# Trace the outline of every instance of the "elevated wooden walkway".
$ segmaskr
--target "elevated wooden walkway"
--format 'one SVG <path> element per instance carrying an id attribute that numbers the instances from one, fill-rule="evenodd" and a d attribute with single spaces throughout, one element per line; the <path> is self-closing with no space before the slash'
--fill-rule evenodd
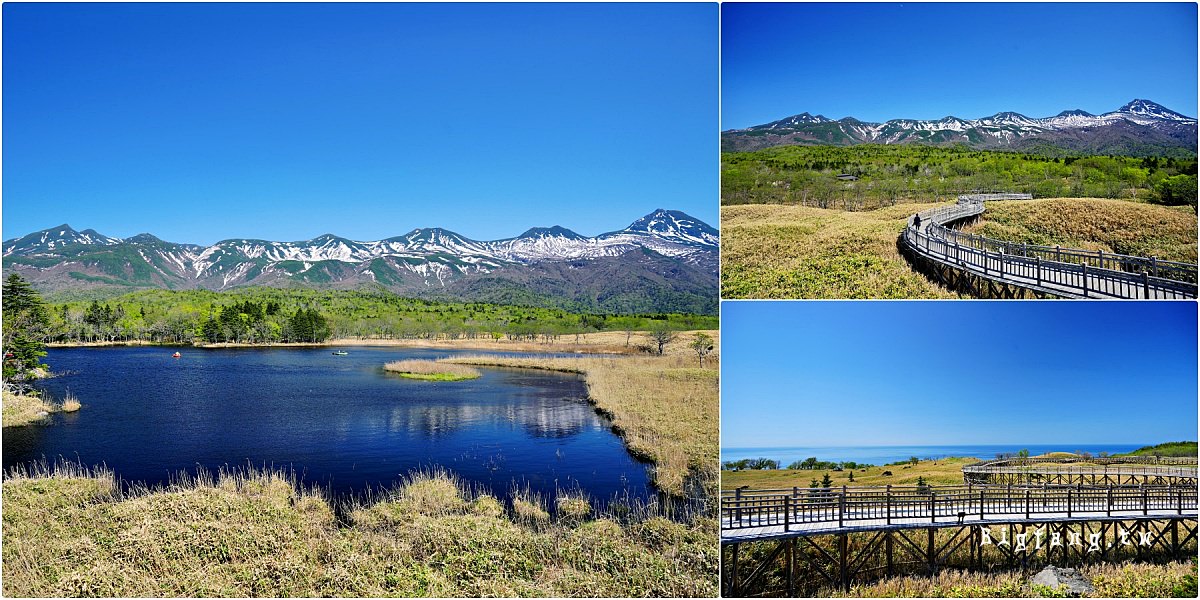
<path id="1" fill-rule="evenodd" d="M 1068 298 L 1173 299 L 1197 297 L 1197 265 L 1096 251 L 1015 243 L 962 233 L 950 225 L 977 217 L 985 211 L 985 201 L 1031 199 L 1027 194 L 976 194 L 960 196 L 956 205 L 923 211 L 910 218 L 899 240 L 911 259 L 943 284 L 962 286 L 961 278 L 969 278 L 971 288 L 991 287 L 995 292 L 1009 285 L 1041 295 Z"/>
<path id="2" fill-rule="evenodd" d="M 796 536 L 833 535 L 873 531 L 975 525 L 1025 524 L 1197 518 L 1196 486 L 1085 487 L 1081 486 L 963 486 L 911 487 L 889 486 L 885 488 L 868 487 L 823 489 L 797 488 L 790 490 L 739 490 L 723 494 L 721 502 L 722 544 L 774 540 Z"/>

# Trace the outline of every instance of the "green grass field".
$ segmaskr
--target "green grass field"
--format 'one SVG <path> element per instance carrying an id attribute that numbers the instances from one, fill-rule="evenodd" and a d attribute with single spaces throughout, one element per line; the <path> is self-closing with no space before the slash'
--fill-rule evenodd
<path id="1" fill-rule="evenodd" d="M 1147 456 L 1184 457 L 1198 457 L 1198 446 L 1197 442 L 1182 441 L 1180 442 L 1171 442 L 1150 446 L 1143 447 L 1121 456 L 1134 456 L 1138 455 Z"/>

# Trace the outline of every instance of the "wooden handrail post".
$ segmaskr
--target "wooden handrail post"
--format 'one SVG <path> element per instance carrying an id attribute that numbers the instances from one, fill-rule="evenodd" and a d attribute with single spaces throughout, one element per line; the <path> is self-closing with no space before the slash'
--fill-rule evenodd
<path id="1" fill-rule="evenodd" d="M 1072 491 L 1069 487 L 1067 490 L 1067 515 L 1070 519 L 1072 515 Z"/>
<path id="2" fill-rule="evenodd" d="M 1042 282 L 1042 275 L 1041 256 L 1035 257 L 1036 267 L 1036 282 L 1039 287 Z"/>
<path id="3" fill-rule="evenodd" d="M 739 488 L 735 490 L 735 496 L 736 514 L 737 520 L 740 526 L 742 519 L 742 507 L 741 500 L 742 494 L 742 490 L 743 489 Z"/>
<path id="4" fill-rule="evenodd" d="M 936 491 L 931 489 L 930 492 L 930 500 L 931 522 L 936 522 Z"/>
<path id="5" fill-rule="evenodd" d="M 1026 489 L 1025 494 L 1025 518 L 1029 520 L 1030 514 L 1030 503 L 1031 493 L 1029 489 Z"/>
<path id="6" fill-rule="evenodd" d="M 1143 482 L 1140 486 L 1142 491 L 1143 509 L 1143 514 L 1148 516 L 1148 493 L 1145 487 Z"/>
<path id="7" fill-rule="evenodd" d="M 1112 507 L 1112 487 L 1107 487 L 1107 498 L 1106 513 L 1108 517 L 1111 517 Z"/>
<path id="8" fill-rule="evenodd" d="M 985 513 L 985 490 L 981 489 L 980 492 L 980 520 L 983 522 Z"/>
<path id="9" fill-rule="evenodd" d="M 843 486 L 843 491 L 839 495 L 838 523 L 840 529 L 844 524 L 845 502 L 845 486 Z"/>
<path id="10" fill-rule="evenodd" d="M 1087 264 L 1085 261 L 1082 265 L 1082 281 L 1084 297 L 1089 297 L 1089 288 L 1088 281 Z"/>
<path id="11" fill-rule="evenodd" d="M 892 497 L 891 484 L 888 484 L 886 491 L 886 524 L 891 525 Z"/>
<path id="12" fill-rule="evenodd" d="M 784 525 L 784 531 L 789 532 L 791 511 L 792 499 L 790 496 L 785 496 Z"/>
<path id="13" fill-rule="evenodd" d="M 1143 270 L 1142 272 L 1143 296 L 1144 298 L 1149 299 L 1150 297 L 1149 276 L 1147 271 Z"/>

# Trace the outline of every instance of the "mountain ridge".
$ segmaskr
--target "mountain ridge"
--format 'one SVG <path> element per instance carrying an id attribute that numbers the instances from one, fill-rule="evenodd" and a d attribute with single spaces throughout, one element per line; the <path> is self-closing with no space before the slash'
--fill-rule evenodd
<path id="1" fill-rule="evenodd" d="M 1197 120 L 1145 99 L 1135 99 L 1115 110 L 1097 116 L 1080 109 L 1065 110 L 1051 117 L 1033 118 L 1009 110 L 976 119 L 964 119 L 951 115 L 933 120 L 896 118 L 880 123 L 867 122 L 851 117 L 835 120 L 805 112 L 760 125 L 722 131 L 722 151 L 750 151 L 781 145 L 852 145 L 868 143 L 889 144 L 917 143 L 934 144 L 962 144 L 981 149 L 1009 148 L 1018 150 L 1048 143 L 1065 149 L 1100 154 L 1166 154 L 1175 149 L 1196 151 Z"/>
<path id="2" fill-rule="evenodd" d="M 487 241 L 474 240 L 443 228 L 417 228 L 403 235 L 372 241 L 351 240 L 328 232 L 308 240 L 285 242 L 246 238 L 225 239 L 206 246 L 165 241 L 147 232 L 120 239 L 63 224 L 3 242 L 4 268 L 25 275 L 38 289 L 50 294 L 91 290 L 116 293 L 141 288 L 224 290 L 252 286 L 354 287 L 377 283 L 399 294 L 423 297 L 478 299 L 494 296 L 483 282 L 496 281 L 512 296 L 543 298 L 545 306 L 582 305 L 601 310 L 636 305 L 638 310 L 671 311 L 678 308 L 716 313 L 718 230 L 680 211 L 656 209 L 623 229 L 588 237 L 561 226 L 533 227 L 516 237 Z M 638 250 L 662 259 L 630 260 L 629 254 Z M 639 280 L 653 282 L 653 289 L 641 294 L 634 288 Z"/>

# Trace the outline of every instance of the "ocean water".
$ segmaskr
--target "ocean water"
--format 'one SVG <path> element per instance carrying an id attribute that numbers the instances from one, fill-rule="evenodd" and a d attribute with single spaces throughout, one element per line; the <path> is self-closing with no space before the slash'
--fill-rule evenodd
<path id="1" fill-rule="evenodd" d="M 757 458 L 777 459 L 782 467 L 813 456 L 822 461 L 840 462 L 849 461 L 868 464 L 881 465 L 908 459 L 914 455 L 921 459 L 955 457 L 969 457 L 981 459 L 995 458 L 998 454 L 1015 453 L 1025 448 L 1033 455 L 1059 451 L 1099 453 L 1104 452 L 1112 454 L 1132 451 L 1153 443 L 1133 444 L 1027 444 L 1016 443 L 1003 445 L 941 445 L 919 446 L 846 446 L 803 447 L 721 448 L 721 462 Z"/>

